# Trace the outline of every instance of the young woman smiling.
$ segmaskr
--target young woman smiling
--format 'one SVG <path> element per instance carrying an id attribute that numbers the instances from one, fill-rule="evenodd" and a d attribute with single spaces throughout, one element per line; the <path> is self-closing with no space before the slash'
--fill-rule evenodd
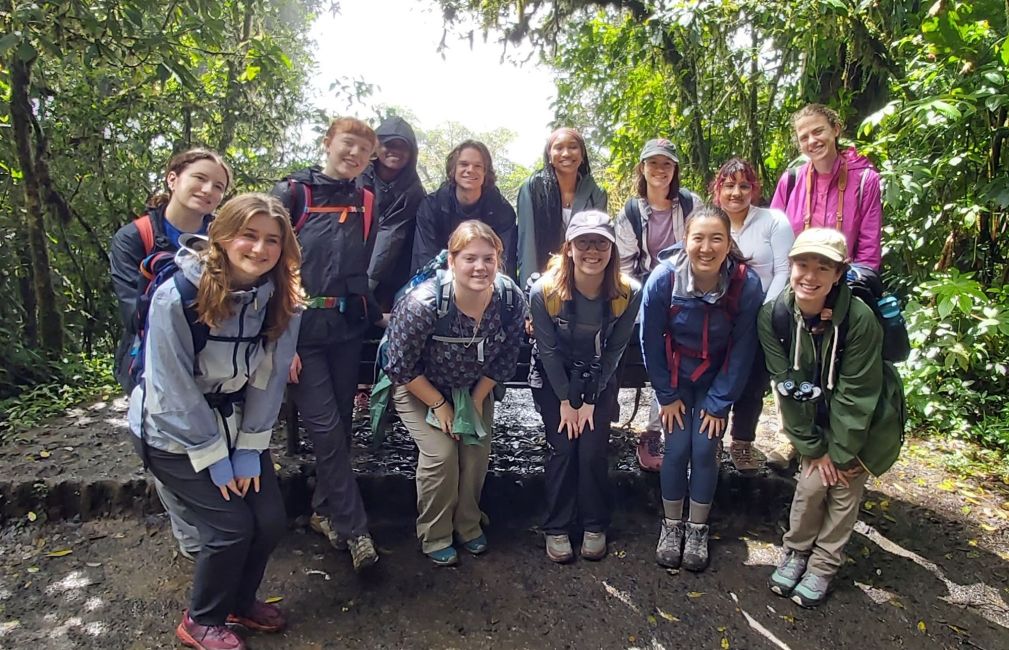
<path id="1" fill-rule="evenodd" d="M 558 251 L 564 241 L 564 234 L 573 214 L 588 210 L 606 211 L 607 195 L 596 183 L 591 173 L 585 140 L 576 129 L 564 127 L 556 130 L 548 137 L 544 151 L 542 168 L 530 176 L 519 189 L 517 205 L 519 249 L 519 281 L 524 288 L 530 276 L 545 269 L 550 257 Z"/>
<path id="2" fill-rule="evenodd" d="M 607 552 L 606 533 L 610 520 L 610 508 L 607 458 L 614 392 L 619 389 L 613 373 L 630 339 L 640 300 L 640 284 L 621 273 L 614 249 L 615 232 L 607 214 L 591 210 L 572 216 L 559 254 L 552 259 L 545 274 L 531 287 L 530 308 L 535 338 L 529 381 L 535 402 L 543 418 L 548 449 L 545 474 L 547 514 L 543 527 L 548 558 L 561 564 L 574 558 L 568 534 L 579 524 L 584 532 L 580 556 L 592 560 L 602 559 Z"/>
<path id="3" fill-rule="evenodd" d="M 660 264 L 652 271 L 645 286 L 641 314 L 641 341 L 646 368 L 660 406 L 660 417 L 666 440 L 660 479 L 664 514 L 656 554 L 657 563 L 666 567 L 702 571 L 708 564 L 708 519 L 718 479 L 717 445 L 725 429 L 729 409 L 740 394 L 750 374 L 756 345 L 755 318 L 764 296 L 760 281 L 732 239 L 729 217 L 718 207 L 702 206 L 687 220 L 684 243 L 659 253 Z M 689 482 L 689 521 L 681 521 Z"/>
<path id="4" fill-rule="evenodd" d="M 482 529 L 479 501 L 488 466 L 493 420 L 493 386 L 513 377 L 523 334 L 526 309 L 522 295 L 512 280 L 500 272 L 503 244 L 493 229 L 479 220 L 461 222 L 448 240 L 449 269 L 421 283 L 397 302 L 388 327 L 388 354 L 384 370 L 394 385 L 392 400 L 401 418 L 420 450 L 416 475 L 419 513 L 416 526 L 423 552 L 439 567 L 458 563 L 453 536 L 473 555 L 487 551 L 487 540 Z"/>
<path id="5" fill-rule="evenodd" d="M 790 515 L 790 527 L 783 537 L 784 557 L 768 581 L 771 590 L 805 607 L 814 607 L 826 599 L 832 578 L 844 563 L 843 550 L 852 533 L 869 473 L 878 476 L 895 463 L 902 441 L 902 428 L 898 412 L 900 379 L 881 355 L 883 332 L 871 308 L 853 297 L 844 279 L 848 261 L 846 238 L 834 229 L 813 228 L 800 233 L 791 250 L 790 286 L 774 303 L 765 304 L 758 318 L 759 337 L 776 391 L 780 396 L 780 411 L 787 436 L 802 458 Z M 782 308 L 788 316 L 785 327 L 776 326 L 775 312 Z M 841 331 L 846 331 L 844 345 L 838 344 Z"/>
<path id="6" fill-rule="evenodd" d="M 761 186 L 755 170 L 748 162 L 738 158 L 732 158 L 720 167 L 711 185 L 711 195 L 714 204 L 722 208 L 729 217 L 732 227 L 732 236 L 743 255 L 749 258 L 749 265 L 760 277 L 765 302 L 772 302 L 786 286 L 788 279 L 788 253 L 794 240 L 794 234 L 786 216 L 779 210 L 760 207 L 754 204 L 761 194 Z M 732 407 L 730 458 L 740 472 L 755 472 L 758 467 L 752 447 L 764 397 L 768 390 L 769 380 L 762 353 L 758 348 L 749 378 L 742 393 Z"/>
<path id="7" fill-rule="evenodd" d="M 192 234 L 184 237 L 176 261 L 180 270 L 156 289 L 151 300 L 145 337 L 145 370 L 130 399 L 129 424 L 144 464 L 186 505 L 204 545 L 196 560 L 191 600 L 175 633 L 185 646 L 210 650 L 242 650 L 246 644 L 225 624 L 238 624 L 255 631 L 278 632 L 286 623 L 280 610 L 255 598 L 271 553 L 287 527 L 284 506 L 269 450 L 270 433 L 280 407 L 297 336 L 297 312 L 301 299 L 299 279 L 300 251 L 286 211 L 276 199 L 262 194 L 245 194 L 230 200 L 210 227 L 208 241 Z M 181 286 L 195 287 L 195 304 L 185 305 Z M 195 327 L 206 327 L 203 347 L 195 349 Z M 186 310 L 195 310 L 195 320 Z"/>

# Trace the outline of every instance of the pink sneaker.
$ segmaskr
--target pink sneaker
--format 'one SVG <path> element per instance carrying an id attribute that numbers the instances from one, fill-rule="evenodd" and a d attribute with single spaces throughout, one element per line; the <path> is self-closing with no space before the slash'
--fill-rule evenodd
<path id="1" fill-rule="evenodd" d="M 191 619 L 186 609 L 176 631 L 176 636 L 185 646 L 199 650 L 247 650 L 247 646 L 241 638 L 225 625 L 211 626 L 200 625 Z"/>
<path id="2" fill-rule="evenodd" d="M 229 614 L 226 620 L 227 624 L 236 624 L 257 632 L 273 633 L 282 631 L 286 626 L 286 619 L 279 608 L 271 604 L 256 600 L 248 612 L 243 615 L 235 614 Z"/>
<path id="3" fill-rule="evenodd" d="M 663 457 L 663 448 L 662 433 L 655 431 L 646 431 L 639 438 L 636 451 L 638 462 L 642 470 L 650 472 L 659 472 L 661 468 Z"/>

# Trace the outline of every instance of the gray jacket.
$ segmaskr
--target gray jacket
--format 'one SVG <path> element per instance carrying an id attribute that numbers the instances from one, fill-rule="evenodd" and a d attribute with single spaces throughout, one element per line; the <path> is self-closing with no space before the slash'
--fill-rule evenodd
<path id="1" fill-rule="evenodd" d="M 267 342 L 259 335 L 265 323 L 267 304 L 275 289 L 272 280 L 268 279 L 253 289 L 232 292 L 235 314 L 217 327 L 211 328 L 205 347 L 199 354 L 194 354 L 193 336 L 175 282 L 168 281 L 159 286 L 152 297 L 145 340 L 145 370 L 143 378 L 131 395 L 128 419 L 132 434 L 145 439 L 148 445 L 168 452 L 188 454 L 194 470 L 198 472 L 229 456 L 232 449 L 263 450 L 267 448 L 282 400 L 288 373 L 297 342 L 300 314 L 295 315 L 284 334 L 276 342 Z M 198 285 L 203 269 L 202 262 L 191 249 L 183 247 L 176 255 L 177 263 L 187 279 Z"/>

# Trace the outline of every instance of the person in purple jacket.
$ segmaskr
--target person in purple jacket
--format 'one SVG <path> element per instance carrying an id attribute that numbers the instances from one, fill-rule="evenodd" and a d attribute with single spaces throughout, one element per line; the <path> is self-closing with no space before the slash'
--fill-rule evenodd
<path id="1" fill-rule="evenodd" d="M 882 204 L 879 174 L 867 158 L 859 154 L 854 147 L 840 151 L 838 140 L 843 126 L 837 113 L 829 107 L 814 103 L 806 106 L 792 116 L 797 146 L 808 161 L 796 169 L 787 170 L 779 179 L 770 207 L 785 211 L 796 235 L 811 227 L 833 228 L 845 235 L 851 263 L 879 270 L 881 263 Z M 794 447 L 787 442 L 767 453 L 767 465 L 779 470 L 787 470 L 796 455 Z"/>
<path id="2" fill-rule="evenodd" d="M 854 147 L 840 151 L 838 141 L 843 126 L 836 112 L 822 104 L 809 104 L 793 115 L 792 122 L 800 152 L 809 160 L 797 169 L 789 170 L 779 179 L 770 207 L 782 210 L 786 213 L 796 235 L 811 227 L 835 228 L 845 235 L 853 264 L 864 265 L 879 270 L 881 262 L 881 243 L 882 209 L 879 174 L 867 158 L 859 154 Z"/>

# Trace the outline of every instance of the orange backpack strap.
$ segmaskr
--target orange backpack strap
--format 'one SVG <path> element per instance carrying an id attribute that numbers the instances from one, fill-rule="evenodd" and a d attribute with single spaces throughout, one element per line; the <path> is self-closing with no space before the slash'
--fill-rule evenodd
<path id="1" fill-rule="evenodd" d="M 149 255 L 153 252 L 155 244 L 154 237 L 153 224 L 149 214 L 145 214 L 137 218 L 133 222 L 137 229 L 144 247 L 144 253 L 145 257 Z"/>
<path id="2" fill-rule="evenodd" d="M 362 188 L 364 205 L 364 220 L 363 224 L 364 228 L 364 238 L 366 242 L 369 237 L 372 225 L 374 208 L 374 193 L 367 188 Z"/>

